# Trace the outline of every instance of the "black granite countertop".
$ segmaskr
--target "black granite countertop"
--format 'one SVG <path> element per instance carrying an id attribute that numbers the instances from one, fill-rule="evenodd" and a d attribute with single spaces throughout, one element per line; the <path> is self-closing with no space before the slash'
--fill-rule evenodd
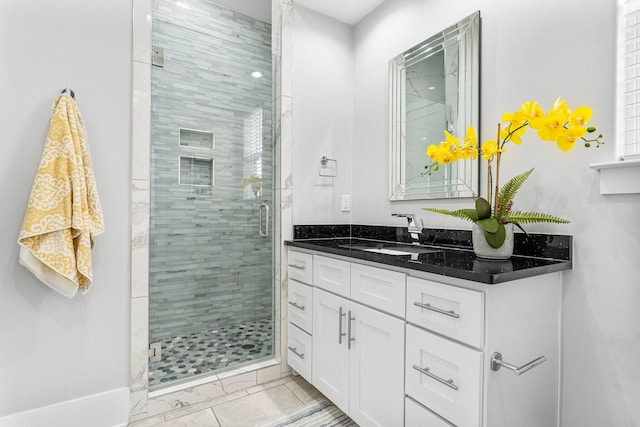
<path id="1" fill-rule="evenodd" d="M 294 226 L 294 240 L 284 242 L 287 246 L 307 249 L 367 261 L 435 274 L 489 284 L 496 284 L 523 278 L 571 269 L 572 265 L 571 253 L 572 237 L 563 235 L 529 234 L 516 234 L 514 254 L 509 260 L 487 260 L 476 257 L 471 246 L 470 231 L 458 230 L 423 229 L 419 245 L 414 245 L 410 236 L 405 232 L 406 228 L 394 227 L 346 225 L 347 226 Z M 372 248 L 386 253 L 370 252 Z M 394 254 L 399 251 L 403 254 Z"/>

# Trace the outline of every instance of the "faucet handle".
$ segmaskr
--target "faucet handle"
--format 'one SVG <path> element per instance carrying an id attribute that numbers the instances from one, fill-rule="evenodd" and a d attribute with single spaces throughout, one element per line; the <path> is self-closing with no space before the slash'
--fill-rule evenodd
<path id="1" fill-rule="evenodd" d="M 395 217 L 402 217 L 410 219 L 415 219 L 415 215 L 413 214 L 394 213 L 393 213 L 391 215 Z"/>
<path id="2" fill-rule="evenodd" d="M 414 214 L 392 213 L 391 215 L 395 217 L 402 217 L 407 218 L 408 224 L 408 231 L 411 232 L 421 232 L 423 227 L 422 226 L 422 220 L 416 220 L 416 218 Z M 419 221 L 420 225 L 419 226 L 417 221 Z"/>

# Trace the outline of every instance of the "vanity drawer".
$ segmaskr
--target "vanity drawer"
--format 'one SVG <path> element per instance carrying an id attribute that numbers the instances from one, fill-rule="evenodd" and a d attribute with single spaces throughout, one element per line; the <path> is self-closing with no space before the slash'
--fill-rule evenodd
<path id="1" fill-rule="evenodd" d="M 312 284 L 313 272 L 313 255 L 293 250 L 289 250 L 288 257 L 288 277 L 303 283 Z"/>
<path id="2" fill-rule="evenodd" d="M 288 295 L 288 320 L 302 329 L 309 333 L 312 333 L 312 287 L 291 279 L 289 280 Z"/>
<path id="3" fill-rule="evenodd" d="M 406 304 L 407 318 L 409 322 L 479 348 L 484 344 L 484 294 L 481 292 L 433 282 L 408 276 L 407 281 L 407 297 Z"/>
<path id="4" fill-rule="evenodd" d="M 322 256 L 314 255 L 313 260 L 314 265 L 313 274 L 313 285 L 326 290 L 345 297 L 350 297 L 350 263 L 345 261 Z"/>
<path id="5" fill-rule="evenodd" d="M 289 366 L 300 374 L 304 378 L 311 383 L 312 350 L 312 337 L 308 334 L 291 323 L 288 323 L 288 362 Z"/>
<path id="6" fill-rule="evenodd" d="M 373 267 L 357 264 L 351 264 L 351 298 L 359 302 L 403 318 L 405 317 L 405 299 L 406 289 L 405 282 L 406 274 L 395 272 Z"/>
<path id="7" fill-rule="evenodd" d="M 409 398 L 405 398 L 405 427 L 457 427 L 441 418 Z"/>
<path id="8" fill-rule="evenodd" d="M 406 326 L 406 353 L 405 380 L 406 394 L 435 413 L 459 427 L 477 427 L 481 425 L 482 380 L 482 366 L 483 356 L 482 352 L 474 350 L 411 325 Z"/>

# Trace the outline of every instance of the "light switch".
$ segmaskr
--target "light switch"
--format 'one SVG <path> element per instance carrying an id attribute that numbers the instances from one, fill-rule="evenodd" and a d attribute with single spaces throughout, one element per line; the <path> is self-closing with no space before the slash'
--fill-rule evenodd
<path id="1" fill-rule="evenodd" d="M 351 209 L 351 199 L 350 195 L 342 195 L 341 198 L 341 211 L 344 212 L 349 212 Z"/>

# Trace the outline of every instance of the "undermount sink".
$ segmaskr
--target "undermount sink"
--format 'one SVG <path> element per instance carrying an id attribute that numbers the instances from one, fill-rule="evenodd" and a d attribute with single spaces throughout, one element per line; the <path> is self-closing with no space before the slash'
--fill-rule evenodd
<path id="1" fill-rule="evenodd" d="M 428 253 L 441 252 L 441 249 L 437 248 L 422 247 L 418 246 L 382 245 L 374 247 L 367 245 L 345 245 L 341 247 L 350 249 L 361 250 L 366 252 L 370 252 L 389 255 L 399 256 L 414 255 Z"/>
<path id="2" fill-rule="evenodd" d="M 415 252 L 408 252 L 400 250 L 383 248 L 368 248 L 366 249 L 362 249 L 363 251 L 370 252 L 385 254 L 390 255 L 411 255 Z"/>

